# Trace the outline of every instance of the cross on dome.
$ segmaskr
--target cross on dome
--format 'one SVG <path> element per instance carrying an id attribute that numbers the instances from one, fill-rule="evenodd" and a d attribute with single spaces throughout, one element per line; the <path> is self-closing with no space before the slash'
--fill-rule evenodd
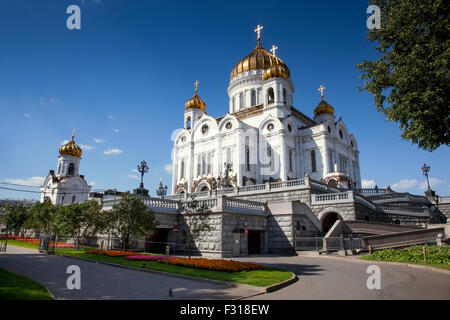
<path id="1" fill-rule="evenodd" d="M 324 98 L 324 94 L 323 93 L 326 88 L 321 85 L 318 90 L 319 91 L 321 92 L 321 98 L 323 99 Z"/>
<path id="2" fill-rule="evenodd" d="M 270 52 L 272 52 L 273 56 L 276 57 L 276 51 L 278 48 L 278 47 L 274 45 L 273 45 L 271 50 L 270 48 Z"/>
<path id="3" fill-rule="evenodd" d="M 198 86 L 199 82 L 197 79 L 194 83 L 195 87 L 195 92 L 197 95 L 198 90 Z"/>
<path id="4" fill-rule="evenodd" d="M 263 26 L 262 26 L 258 24 L 257 28 L 253 31 L 257 33 L 257 39 L 259 43 L 261 40 L 260 34 L 262 29 L 263 29 Z"/>
<path id="5" fill-rule="evenodd" d="M 72 141 L 74 139 L 75 129 L 76 128 L 73 128 Z"/>

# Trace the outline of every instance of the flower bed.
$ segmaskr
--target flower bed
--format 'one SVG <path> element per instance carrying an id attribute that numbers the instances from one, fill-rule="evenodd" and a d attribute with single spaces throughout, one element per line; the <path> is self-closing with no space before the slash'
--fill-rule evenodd
<path id="1" fill-rule="evenodd" d="M 200 269 L 204 269 L 217 271 L 232 272 L 246 271 L 257 270 L 261 270 L 265 268 L 261 265 L 251 263 L 241 262 L 230 260 L 212 260 L 204 258 L 173 258 L 168 261 L 170 264 L 183 266 L 193 268 Z"/>
<path id="2" fill-rule="evenodd" d="M 9 236 L 8 238 L 12 240 L 20 241 L 23 242 L 33 244 L 39 244 L 39 239 L 37 238 L 24 238 L 17 236 Z"/>
<path id="3" fill-rule="evenodd" d="M 112 257 L 135 256 L 140 254 L 135 252 L 129 251 L 109 250 L 102 250 L 102 255 L 106 255 Z M 85 253 L 88 254 L 93 254 L 100 255 L 100 250 L 95 249 L 93 250 L 86 250 Z"/>
<path id="4" fill-rule="evenodd" d="M 165 256 L 161 256 L 143 255 L 134 255 L 130 256 L 126 256 L 126 260 L 146 261 L 154 261 L 165 260 Z M 170 257 L 167 259 L 177 259 L 174 257 Z"/>

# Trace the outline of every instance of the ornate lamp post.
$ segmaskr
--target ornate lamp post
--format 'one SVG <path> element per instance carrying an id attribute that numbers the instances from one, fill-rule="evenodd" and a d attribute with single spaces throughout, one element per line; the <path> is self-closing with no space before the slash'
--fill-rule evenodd
<path id="1" fill-rule="evenodd" d="M 432 190 L 431 190 L 429 182 L 428 172 L 430 171 L 430 166 L 427 166 L 425 163 L 424 166 L 422 168 L 423 175 L 426 176 L 428 189 L 427 190 L 425 193 L 425 196 L 429 198 L 435 196 L 435 192 Z"/>
<path id="2" fill-rule="evenodd" d="M 143 180 L 144 174 L 148 172 L 149 170 L 149 168 L 146 162 L 147 161 L 141 161 L 140 165 L 137 166 L 137 171 L 141 173 L 141 182 L 139 188 L 143 188 L 144 187 Z"/>
<path id="3" fill-rule="evenodd" d="M 164 197 L 167 193 L 167 188 L 168 190 L 167 184 L 164 188 L 162 182 L 162 178 L 160 178 L 160 181 L 158 189 L 156 191 L 157 195 L 162 199 L 164 199 Z"/>

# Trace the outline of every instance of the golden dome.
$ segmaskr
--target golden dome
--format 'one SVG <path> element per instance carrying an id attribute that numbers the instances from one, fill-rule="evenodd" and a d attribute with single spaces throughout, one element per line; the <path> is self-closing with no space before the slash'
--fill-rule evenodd
<path id="1" fill-rule="evenodd" d="M 241 73 L 246 72 L 252 70 L 265 70 L 270 68 L 274 63 L 284 68 L 289 75 L 289 71 L 286 65 L 282 60 L 268 52 L 266 49 L 261 46 L 260 41 L 258 41 L 258 44 L 255 48 L 251 53 L 236 64 L 232 71 L 230 76 L 230 80 Z"/>
<path id="2" fill-rule="evenodd" d="M 186 110 L 194 108 L 200 109 L 203 111 L 207 110 L 206 109 L 206 105 L 203 101 L 197 94 L 198 90 L 198 86 L 199 82 L 197 79 L 194 84 L 195 84 L 195 93 L 193 97 L 188 101 L 186 102 L 185 106 Z"/>
<path id="3" fill-rule="evenodd" d="M 82 149 L 76 144 L 74 140 L 74 136 L 72 136 L 72 140 L 67 143 L 63 145 L 59 148 L 59 152 L 60 156 L 63 155 L 69 155 L 77 157 L 81 157 L 82 153 Z"/>
<path id="4" fill-rule="evenodd" d="M 286 65 L 284 63 L 282 64 L 278 63 L 278 61 L 275 61 L 269 68 L 265 70 L 263 76 L 262 75 L 263 80 L 267 80 L 272 78 L 279 77 L 286 79 L 290 79 L 290 72 Z"/>
<path id="5" fill-rule="evenodd" d="M 334 114 L 334 108 L 323 99 L 323 96 L 321 101 L 314 110 L 315 117 L 316 116 L 318 116 L 322 114 Z"/>

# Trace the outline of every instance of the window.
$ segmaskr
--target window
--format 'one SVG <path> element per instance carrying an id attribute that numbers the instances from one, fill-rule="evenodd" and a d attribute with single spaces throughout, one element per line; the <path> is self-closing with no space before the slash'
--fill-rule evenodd
<path id="1" fill-rule="evenodd" d="M 197 176 L 200 176 L 201 174 L 201 156 L 198 156 L 197 163 Z"/>
<path id="2" fill-rule="evenodd" d="M 250 154 L 249 147 L 249 138 L 248 135 L 245 139 L 245 158 L 246 170 L 249 171 L 250 171 L 250 157 L 249 152 Z"/>
<path id="3" fill-rule="evenodd" d="M 183 159 L 181 162 L 181 169 L 180 178 L 182 179 L 184 178 L 185 164 Z"/>
<path id="4" fill-rule="evenodd" d="M 232 113 L 235 112 L 235 97 L 233 97 L 232 100 L 232 112 L 231 110 Z"/>
<path id="5" fill-rule="evenodd" d="M 267 148 L 267 155 L 270 159 L 270 167 L 273 172 L 274 168 L 274 153 L 270 145 L 268 143 Z"/>
<path id="6" fill-rule="evenodd" d="M 208 154 L 207 167 L 207 173 L 210 174 L 212 173 L 212 163 L 211 158 L 212 158 L 211 154 Z"/>
<path id="7" fill-rule="evenodd" d="M 292 160 L 293 154 L 292 150 L 289 150 L 289 172 L 292 172 L 293 171 L 292 164 Z"/>
<path id="8" fill-rule="evenodd" d="M 283 100 L 284 104 L 287 104 L 286 90 L 287 89 L 283 88 Z"/>
<path id="9" fill-rule="evenodd" d="M 316 157 L 315 150 L 312 150 L 311 153 L 311 170 L 312 172 L 316 172 L 317 171 L 316 164 Z"/>
<path id="10" fill-rule="evenodd" d="M 351 147 L 354 148 L 354 145 L 352 140 L 351 143 Z"/>
<path id="11" fill-rule="evenodd" d="M 256 92 L 255 90 L 251 90 L 251 106 L 257 105 L 256 104 Z"/>
<path id="12" fill-rule="evenodd" d="M 267 92 L 268 100 L 268 104 L 270 104 L 274 103 L 274 92 L 273 88 L 269 88 Z"/>
<path id="13" fill-rule="evenodd" d="M 207 170 L 206 163 L 205 154 L 204 156 L 203 154 L 202 159 L 202 174 L 205 175 L 206 173 L 206 168 Z"/>
<path id="14" fill-rule="evenodd" d="M 329 172 L 334 172 L 334 166 L 333 155 L 333 151 L 329 151 Z"/>
<path id="15" fill-rule="evenodd" d="M 74 194 L 72 197 L 72 203 L 75 203 L 76 199 L 76 197 Z"/>
<path id="16" fill-rule="evenodd" d="M 244 108 L 245 107 L 244 94 L 241 92 L 239 95 L 239 105 L 240 109 Z"/>
<path id="17" fill-rule="evenodd" d="M 59 163 L 57 174 L 59 175 L 61 172 L 61 163 Z"/>
<path id="18" fill-rule="evenodd" d="M 186 128 L 188 131 L 191 127 L 191 119 L 192 118 L 188 117 L 186 123 Z"/>
<path id="19" fill-rule="evenodd" d="M 331 129 L 329 125 L 327 128 L 328 129 L 328 133 L 331 134 Z"/>
<path id="20" fill-rule="evenodd" d="M 339 134 L 341 139 L 343 139 L 343 134 L 342 130 L 339 130 Z"/>
<path id="21" fill-rule="evenodd" d="M 72 163 L 70 163 L 68 167 L 68 175 L 74 175 L 75 169 L 74 164 Z"/>

